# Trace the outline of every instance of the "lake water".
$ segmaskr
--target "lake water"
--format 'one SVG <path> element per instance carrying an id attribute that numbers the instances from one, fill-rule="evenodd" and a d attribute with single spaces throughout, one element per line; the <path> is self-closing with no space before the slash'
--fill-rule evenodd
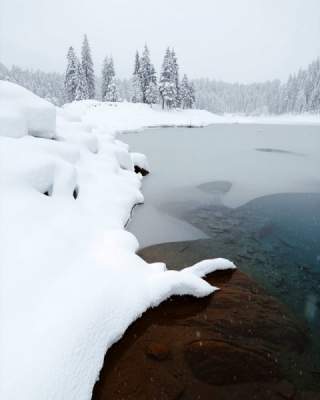
<path id="1" fill-rule="evenodd" d="M 240 269 L 247 273 L 290 308 L 296 316 L 307 322 L 312 342 L 312 352 L 319 353 L 320 309 L 320 127 L 310 126 L 241 125 L 211 125 L 205 128 L 159 128 L 121 135 L 121 140 L 129 144 L 132 151 L 145 153 L 150 161 L 151 174 L 143 180 L 143 191 L 145 198 L 145 204 L 136 208 L 128 229 L 136 235 L 141 247 L 159 243 L 210 238 L 217 257 L 231 258 Z M 319 358 L 314 368 L 320 368 Z"/>

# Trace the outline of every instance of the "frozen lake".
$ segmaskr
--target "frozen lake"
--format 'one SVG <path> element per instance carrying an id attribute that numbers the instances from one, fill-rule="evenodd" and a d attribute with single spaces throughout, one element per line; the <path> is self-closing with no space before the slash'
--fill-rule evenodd
<path id="1" fill-rule="evenodd" d="M 147 154 L 151 168 L 151 174 L 144 179 L 142 188 L 145 198 L 145 204 L 135 209 L 134 217 L 129 226 L 129 230 L 137 236 L 141 247 L 163 242 L 204 238 L 208 236 L 203 230 L 190 224 L 180 216 L 189 210 L 207 205 L 222 205 L 232 208 L 240 207 L 252 200 L 267 195 L 283 193 L 320 193 L 320 128 L 316 126 L 255 125 L 231 124 L 229 125 L 214 125 L 203 128 L 156 128 L 134 133 L 121 134 L 120 138 L 130 145 L 130 150 Z"/>
<path id="2" fill-rule="evenodd" d="M 320 327 L 320 160 L 320 127 L 304 126 L 244 125 L 211 125 L 203 129 L 173 128 L 151 129 L 136 133 L 122 135 L 121 139 L 130 145 L 131 150 L 146 153 L 150 162 L 151 174 L 143 180 L 144 205 L 137 207 L 128 229 L 136 235 L 141 247 L 167 242 L 204 239 L 216 257 L 231 258 L 242 269 L 288 306 L 297 315 L 307 321 L 313 333 L 311 337 L 320 359 L 320 349 L 317 337 Z"/>

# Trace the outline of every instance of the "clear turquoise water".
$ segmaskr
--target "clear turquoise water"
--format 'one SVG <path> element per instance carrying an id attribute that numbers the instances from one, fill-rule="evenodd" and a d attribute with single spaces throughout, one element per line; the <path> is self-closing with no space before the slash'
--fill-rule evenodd
<path id="1" fill-rule="evenodd" d="M 129 228 L 137 237 L 142 247 L 162 242 L 208 238 L 213 238 L 217 256 L 230 258 L 243 270 L 289 307 L 290 311 L 305 322 L 310 332 L 311 346 L 309 351 L 315 355 L 313 362 L 315 371 L 320 369 L 320 202 L 320 127 L 287 126 L 225 125 L 208 127 L 203 129 L 155 129 L 121 136 L 135 151 L 144 152 L 149 158 L 152 172 L 143 183 L 146 204 L 138 209 Z"/>

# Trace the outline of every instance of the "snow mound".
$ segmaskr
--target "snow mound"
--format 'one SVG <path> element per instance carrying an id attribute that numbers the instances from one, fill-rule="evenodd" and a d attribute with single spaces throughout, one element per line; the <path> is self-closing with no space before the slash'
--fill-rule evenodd
<path id="1" fill-rule="evenodd" d="M 133 164 L 137 162 L 147 167 L 145 156 L 130 153 L 127 145 L 117 140 L 114 129 L 133 128 L 149 125 L 154 114 L 158 115 L 154 122 L 165 119 L 169 122 L 169 115 L 138 105 L 131 108 L 126 104 L 103 105 L 98 102 L 86 101 L 68 105 L 57 111 L 57 125 L 53 119 L 56 110 L 18 85 L 0 83 L 1 100 L 7 91 L 8 97 L 2 110 L 0 126 L 8 137 L 0 137 L 0 259 L 0 351 L 1 357 L 0 380 L 0 398 L 8 400 L 63 400 L 89 400 L 108 348 L 121 337 L 130 324 L 150 307 L 158 304 L 169 296 L 188 294 L 204 296 L 217 290 L 200 277 L 218 268 L 234 268 L 233 264 L 222 260 L 208 260 L 180 272 L 167 270 L 163 263 L 148 264 L 135 254 L 139 246 L 136 238 L 124 229 L 135 204 L 144 202 L 140 190 L 142 175 L 134 173 Z M 25 135 L 25 131 L 49 138 L 56 124 L 56 140 L 47 140 Z M 184 122 L 183 113 L 172 113 L 172 122 Z"/>
<path id="2" fill-rule="evenodd" d="M 49 138 L 53 138 L 55 133 L 56 121 L 56 111 L 54 106 L 45 100 L 38 97 L 26 89 L 7 81 L 0 80 L 0 109 L 2 109 L 0 116 L 0 136 L 20 137 L 27 134 L 40 137 Z"/>
<path id="3" fill-rule="evenodd" d="M 132 152 L 131 155 L 132 161 L 134 165 L 149 172 L 150 172 L 150 169 L 148 161 L 145 155 L 141 153 Z"/>

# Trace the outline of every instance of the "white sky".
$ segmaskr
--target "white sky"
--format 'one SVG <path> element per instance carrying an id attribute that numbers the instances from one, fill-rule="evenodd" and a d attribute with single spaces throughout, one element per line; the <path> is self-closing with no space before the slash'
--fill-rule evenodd
<path id="1" fill-rule="evenodd" d="M 116 70 L 120 77 L 127 77 L 132 73 L 135 49 L 140 48 L 147 42 L 151 52 L 152 60 L 159 71 L 165 48 L 169 45 L 175 47 L 182 71 L 188 73 L 192 77 L 207 77 L 232 81 L 250 82 L 276 78 L 286 79 L 290 72 L 294 72 L 320 55 L 320 0 L 0 0 L 0 61 L 9 66 L 16 64 L 22 67 L 39 68 L 48 71 L 64 71 L 67 48 L 71 44 L 79 51 L 84 32 L 88 35 L 97 74 L 100 74 L 102 60 L 106 54 L 113 54 Z"/>

